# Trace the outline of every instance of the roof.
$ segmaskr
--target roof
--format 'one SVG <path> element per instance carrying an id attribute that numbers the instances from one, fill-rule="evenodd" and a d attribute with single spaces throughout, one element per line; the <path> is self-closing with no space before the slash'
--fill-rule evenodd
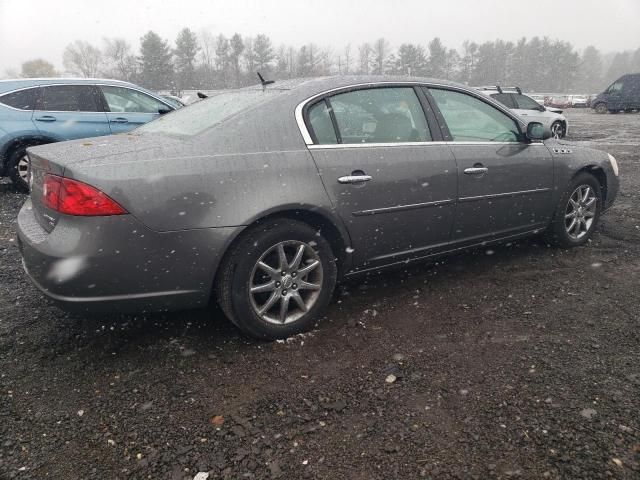
<path id="1" fill-rule="evenodd" d="M 110 85 L 135 86 L 132 83 L 119 80 L 99 78 L 76 78 L 68 77 L 66 78 L 57 77 L 53 78 L 24 78 L 0 80 L 0 93 L 8 92 L 17 89 L 40 85 L 61 84 L 85 84 L 106 83 Z"/>

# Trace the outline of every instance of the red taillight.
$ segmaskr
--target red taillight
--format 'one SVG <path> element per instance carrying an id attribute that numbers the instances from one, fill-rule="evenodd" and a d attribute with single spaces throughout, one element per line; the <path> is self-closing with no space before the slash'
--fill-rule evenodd
<path id="1" fill-rule="evenodd" d="M 94 187 L 82 182 L 75 180 L 48 174 L 44 177 L 43 194 L 43 202 L 46 207 L 64 214 L 82 216 L 101 216 L 118 215 L 128 213 L 121 206 L 105 194 Z"/>

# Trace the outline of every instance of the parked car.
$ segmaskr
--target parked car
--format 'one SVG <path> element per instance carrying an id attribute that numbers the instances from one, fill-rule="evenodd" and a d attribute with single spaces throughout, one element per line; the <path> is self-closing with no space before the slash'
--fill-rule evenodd
<path id="1" fill-rule="evenodd" d="M 555 108 L 564 110 L 571 107 L 571 103 L 568 96 L 564 95 L 565 96 L 554 96 L 549 99 L 548 106 Z"/>
<path id="2" fill-rule="evenodd" d="M 80 138 L 93 137 L 128 131 L 176 108 L 171 103 L 152 92 L 127 82 L 99 79 L 85 79 L 46 78 L 38 79 L 0 80 L 0 175 L 8 175 L 18 187 L 26 189 L 29 161 L 26 150 L 29 146 Z"/>
<path id="3" fill-rule="evenodd" d="M 179 97 L 174 95 L 168 95 L 162 94 L 161 97 L 176 109 L 183 108 L 181 107 L 186 106 L 186 102 L 182 100 L 183 99 Z"/>
<path id="4" fill-rule="evenodd" d="M 570 103 L 572 108 L 586 108 L 588 104 L 588 100 L 587 96 L 581 95 L 571 95 L 569 98 Z"/>
<path id="5" fill-rule="evenodd" d="M 547 232 L 549 240 L 566 248 L 583 244 L 590 238 L 602 213 L 613 204 L 618 189 L 617 162 L 604 152 L 554 140 L 544 143 L 551 133 L 538 122 L 528 122 L 491 98 L 465 86 L 444 81 L 401 77 L 331 77 L 228 91 L 195 103 L 127 134 L 29 148 L 32 191 L 18 217 L 19 244 L 26 272 L 42 291 L 66 307 L 87 310 L 146 311 L 204 306 L 214 297 L 228 317 L 246 333 L 262 338 L 282 338 L 313 327 L 330 301 L 337 280 L 462 250 Z"/>
<path id="6" fill-rule="evenodd" d="M 592 102 L 592 108 L 598 113 L 604 113 L 608 112 L 615 113 L 622 111 L 626 113 L 635 110 L 640 110 L 640 73 L 624 75 L 614 82 L 603 92 L 598 95 Z"/>
<path id="7" fill-rule="evenodd" d="M 531 94 L 530 97 L 540 105 L 544 106 L 545 104 L 545 97 L 542 95 Z"/>
<path id="8" fill-rule="evenodd" d="M 569 126 L 566 118 L 562 114 L 562 110 L 558 110 L 552 107 L 546 107 L 540 104 L 528 95 L 523 94 L 520 88 L 516 87 L 508 87 L 493 86 L 489 87 L 478 87 L 478 90 L 496 100 L 512 110 L 527 121 L 534 121 L 542 123 L 545 127 L 549 128 L 554 138 L 562 138 L 567 135 Z"/>

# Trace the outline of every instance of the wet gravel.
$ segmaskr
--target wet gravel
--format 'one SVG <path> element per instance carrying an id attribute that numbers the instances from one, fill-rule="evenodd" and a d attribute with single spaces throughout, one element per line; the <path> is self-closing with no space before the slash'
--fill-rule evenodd
<path id="1" fill-rule="evenodd" d="M 25 197 L 0 183 L 0 478 L 111 479 L 193 479 L 199 471 L 209 473 L 209 479 L 335 479 L 640 478 L 640 114 L 598 116 L 589 112 L 569 112 L 572 139 L 614 153 L 620 164 L 622 187 L 616 206 L 604 216 L 592 243 L 574 250 L 552 249 L 537 238 L 349 282 L 340 288 L 326 318 L 314 332 L 282 342 L 264 343 L 245 339 L 215 310 L 121 318 L 72 318 L 47 303 L 22 273 L 15 235 L 16 214 Z"/>

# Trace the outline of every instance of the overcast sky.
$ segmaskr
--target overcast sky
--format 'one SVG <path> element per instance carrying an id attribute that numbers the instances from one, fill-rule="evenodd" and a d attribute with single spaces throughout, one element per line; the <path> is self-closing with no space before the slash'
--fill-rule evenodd
<path id="1" fill-rule="evenodd" d="M 432 37 L 439 36 L 447 46 L 458 48 L 465 39 L 481 42 L 498 38 L 514 40 L 522 36 L 545 36 L 570 41 L 580 50 L 591 43 L 604 52 L 640 48 L 640 0 L 437 0 L 204 0 L 0 0 L 0 72 L 18 68 L 24 60 L 41 57 L 61 67 L 63 47 L 78 38 L 102 46 L 102 37 L 124 37 L 137 49 L 140 36 L 149 30 L 154 30 L 172 43 L 180 29 L 187 26 L 197 32 L 207 29 L 216 34 L 230 35 L 236 32 L 251 36 L 260 33 L 268 34 L 276 45 L 283 43 L 299 46 L 310 41 L 322 47 L 341 48 L 349 42 L 354 46 L 384 36 L 395 47 L 405 42 L 426 44 Z"/>

